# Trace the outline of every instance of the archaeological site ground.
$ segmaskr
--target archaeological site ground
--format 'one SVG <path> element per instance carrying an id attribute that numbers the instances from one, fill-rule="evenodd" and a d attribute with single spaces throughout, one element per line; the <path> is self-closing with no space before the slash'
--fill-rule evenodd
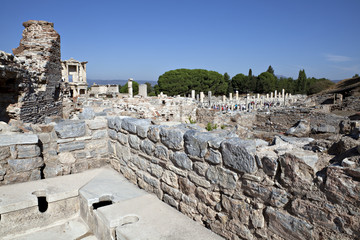
<path id="1" fill-rule="evenodd" d="M 19 45 L 12 53 L 0 52 L 0 239 L 115 239 L 119 240 L 144 239 L 287 239 L 360 239 L 360 77 L 343 80 L 330 89 L 311 96 L 289 94 L 285 90 L 262 94 L 241 95 L 236 91 L 226 96 L 215 96 L 210 92 L 192 92 L 187 96 L 168 96 L 162 93 L 154 97 L 147 96 L 146 84 L 139 85 L 139 94 L 133 94 L 133 79 L 128 80 L 128 94 L 119 94 L 118 85 L 95 85 L 88 88 L 86 80 L 86 63 L 74 59 L 60 60 L 60 36 L 54 29 L 54 23 L 31 20 L 24 23 L 23 35 Z"/>

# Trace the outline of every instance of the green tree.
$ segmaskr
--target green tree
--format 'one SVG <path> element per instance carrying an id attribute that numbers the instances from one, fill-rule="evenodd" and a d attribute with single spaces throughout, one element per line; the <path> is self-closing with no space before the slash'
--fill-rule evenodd
<path id="1" fill-rule="evenodd" d="M 233 93 L 234 91 L 231 81 L 229 74 L 226 72 L 224 74 L 224 80 L 227 84 L 228 85 L 227 92 L 227 96 L 229 93 Z"/>
<path id="2" fill-rule="evenodd" d="M 306 94 L 307 90 L 307 78 L 305 72 L 305 70 L 303 69 L 299 71 L 298 79 L 296 80 L 297 92 L 297 93 Z"/>
<path id="3" fill-rule="evenodd" d="M 237 90 L 240 93 L 248 93 L 250 91 L 249 86 L 249 78 L 243 74 L 240 73 L 240 74 L 235 75 L 232 79 L 232 85 L 233 89 Z"/>
<path id="4" fill-rule="evenodd" d="M 135 81 L 132 82 L 133 91 L 133 95 L 137 95 L 139 92 L 139 84 Z M 120 93 L 128 93 L 128 83 L 125 84 L 125 85 L 120 88 Z"/>
<path id="5" fill-rule="evenodd" d="M 151 84 L 152 83 L 146 82 L 145 83 L 147 86 L 147 92 L 148 94 L 152 92 L 153 92 L 153 88 Z"/>
<path id="6" fill-rule="evenodd" d="M 158 82 L 158 91 L 161 92 L 161 91 L 170 96 L 179 95 L 189 94 L 193 89 L 197 92 L 204 92 L 211 91 L 215 95 L 222 95 L 227 93 L 228 87 L 228 83 L 224 81 L 224 76 L 218 72 L 205 70 L 201 69 L 177 69 L 166 72 L 159 77 Z"/>
<path id="7" fill-rule="evenodd" d="M 251 78 L 253 76 L 252 73 L 252 69 L 250 68 L 248 73 L 248 77 Z"/>
<path id="8" fill-rule="evenodd" d="M 276 87 L 277 82 L 277 78 L 272 74 L 268 72 L 262 72 L 258 77 L 256 92 L 261 93 L 266 93 L 274 91 Z"/>
<path id="9" fill-rule="evenodd" d="M 270 73 L 270 74 L 274 75 L 274 70 L 271 65 L 270 65 L 267 70 L 266 72 Z"/>
<path id="10" fill-rule="evenodd" d="M 352 78 L 356 78 L 359 77 L 359 74 L 355 74 Z"/>

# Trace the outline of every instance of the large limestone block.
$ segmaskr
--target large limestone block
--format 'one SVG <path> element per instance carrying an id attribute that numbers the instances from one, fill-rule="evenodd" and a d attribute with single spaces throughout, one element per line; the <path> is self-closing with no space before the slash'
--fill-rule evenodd
<path id="1" fill-rule="evenodd" d="M 13 172 L 22 172 L 30 170 L 41 167 L 44 163 L 43 159 L 40 157 L 34 157 L 36 158 L 18 159 L 12 159 L 8 160 L 8 163 Z"/>
<path id="2" fill-rule="evenodd" d="M 172 158 L 171 159 L 175 166 L 179 167 L 179 168 L 187 170 L 191 170 L 192 168 L 192 161 L 188 158 L 186 154 L 182 152 L 175 152 Z"/>
<path id="3" fill-rule="evenodd" d="M 79 115 L 79 119 L 84 120 L 89 120 L 94 119 L 95 115 L 95 113 L 93 109 L 89 107 L 85 107 Z"/>
<path id="4" fill-rule="evenodd" d="M 180 129 L 174 128 L 161 128 L 160 132 L 161 142 L 166 146 L 171 149 L 177 150 L 181 150 L 183 147 L 184 143 L 183 141 L 184 131 Z"/>
<path id="5" fill-rule="evenodd" d="M 54 128 L 59 138 L 71 138 L 84 136 L 86 133 L 85 122 L 83 121 L 77 121 L 65 120 L 65 121 L 58 123 Z"/>
<path id="6" fill-rule="evenodd" d="M 59 144 L 58 148 L 58 152 L 67 152 L 76 150 L 80 150 L 85 148 L 85 143 L 83 142 L 77 141 L 79 142 L 71 142 L 67 143 Z"/>
<path id="7" fill-rule="evenodd" d="M 35 145 L 18 145 L 17 148 L 17 158 L 29 158 L 36 157 L 40 155 L 40 150 L 39 146 Z"/>
<path id="8" fill-rule="evenodd" d="M 208 142 L 212 138 L 211 133 L 201 132 L 199 132 L 195 130 L 188 130 L 184 135 L 184 145 L 186 150 L 190 155 L 198 157 L 203 158 L 207 152 L 207 148 Z"/>
<path id="9" fill-rule="evenodd" d="M 238 138 L 232 138 L 227 140 L 226 140 L 221 143 L 221 152 L 223 157 L 223 161 L 225 166 L 235 170 L 236 171 L 242 173 L 253 173 L 257 171 L 256 161 L 253 154 L 255 154 L 256 149 L 256 145 L 255 141 L 251 140 L 242 140 Z"/>
<path id="10" fill-rule="evenodd" d="M 18 144 L 18 145 L 27 144 L 37 144 L 39 139 L 38 140 L 38 136 L 34 134 L 1 134 L 0 137 L 0 147 L 2 146 L 6 146 Z"/>

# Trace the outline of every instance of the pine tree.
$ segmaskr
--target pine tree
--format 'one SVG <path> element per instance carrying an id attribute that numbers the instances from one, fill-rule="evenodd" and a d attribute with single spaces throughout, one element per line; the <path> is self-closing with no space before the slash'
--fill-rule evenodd
<path id="1" fill-rule="evenodd" d="M 271 65 L 270 65 L 267 70 L 267 72 L 272 74 L 273 76 L 274 74 L 274 70 Z"/>

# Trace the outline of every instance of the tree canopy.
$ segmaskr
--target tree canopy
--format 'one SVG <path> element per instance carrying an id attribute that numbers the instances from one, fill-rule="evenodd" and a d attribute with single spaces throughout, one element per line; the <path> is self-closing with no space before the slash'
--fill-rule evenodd
<path id="1" fill-rule="evenodd" d="M 224 80 L 224 76 L 218 72 L 205 70 L 201 69 L 177 69 L 166 72 L 159 77 L 158 82 L 158 91 L 163 92 L 168 95 L 172 96 L 177 95 L 190 94 L 192 89 L 198 92 L 205 92 L 211 91 L 215 95 L 219 95 L 226 94 L 228 87 L 228 83 Z"/>
<path id="2" fill-rule="evenodd" d="M 161 91 L 171 96 L 176 95 L 190 94 L 191 90 L 207 93 L 207 91 L 211 91 L 215 95 L 222 95 L 232 93 L 236 91 L 240 93 L 268 93 L 276 90 L 280 91 L 284 88 L 287 93 L 298 94 L 315 94 L 333 85 L 333 82 L 324 78 L 319 79 L 313 78 L 307 78 L 306 74 L 304 69 L 301 69 L 297 79 L 283 77 L 279 78 L 274 75 L 274 70 L 271 65 L 270 65 L 266 71 L 257 76 L 253 75 L 251 68 L 247 76 L 241 73 L 237 74 L 230 79 L 229 74 L 225 72 L 224 75 L 217 72 L 200 69 L 179 69 L 166 72 L 159 77 L 158 84 L 154 86 L 154 94 L 159 94 Z"/>

